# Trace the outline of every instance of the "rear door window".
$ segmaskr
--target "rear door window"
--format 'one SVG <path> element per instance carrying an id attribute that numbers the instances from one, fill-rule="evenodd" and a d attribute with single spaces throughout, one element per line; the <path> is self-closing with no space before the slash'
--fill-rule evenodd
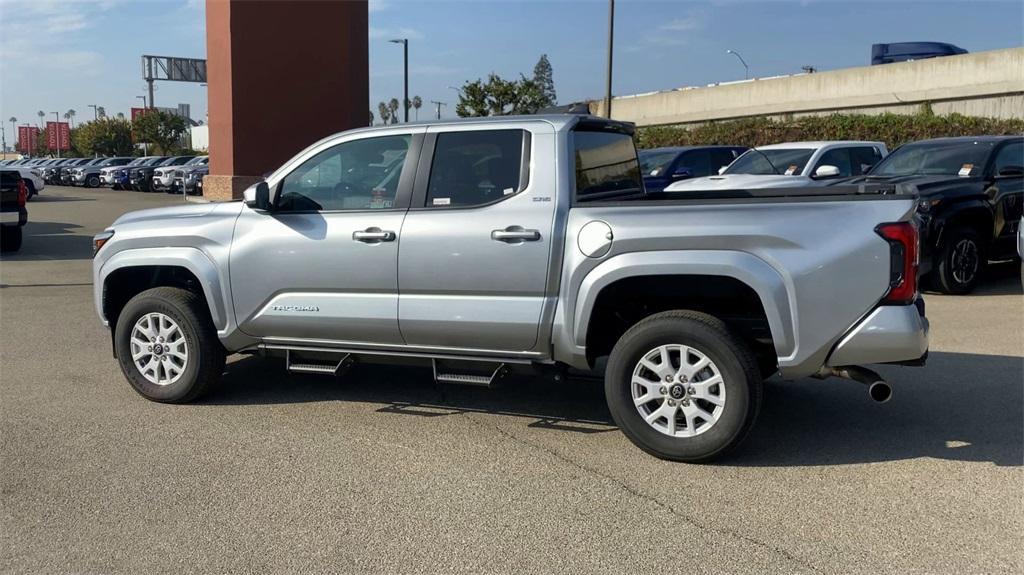
<path id="1" fill-rule="evenodd" d="M 876 164 L 882 159 L 882 154 L 875 146 L 862 146 L 858 147 L 849 148 L 850 161 L 851 167 L 851 175 L 855 176 L 865 174 Z"/>
<path id="2" fill-rule="evenodd" d="M 480 206 L 502 200 L 524 190 L 528 182 L 528 172 L 524 163 L 524 151 L 529 147 L 529 132 L 517 129 L 489 130 L 446 132 L 437 134 L 427 190 L 426 207 L 433 208 Z"/>
<path id="3" fill-rule="evenodd" d="M 688 173 L 690 177 L 698 177 L 710 175 L 710 154 L 708 150 L 693 150 L 683 154 L 678 162 L 675 170 L 675 174 L 682 175 Z"/>
<path id="4" fill-rule="evenodd" d="M 592 201 L 615 196 L 642 193 L 643 187 L 637 155 L 632 137 L 627 134 L 616 132 L 604 132 L 580 130 L 573 132 L 575 169 L 575 201 Z"/>

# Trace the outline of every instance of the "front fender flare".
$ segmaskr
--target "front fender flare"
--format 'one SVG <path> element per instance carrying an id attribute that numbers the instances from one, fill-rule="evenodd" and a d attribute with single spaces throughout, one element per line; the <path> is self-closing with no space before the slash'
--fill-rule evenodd
<path id="1" fill-rule="evenodd" d="M 765 311 L 777 354 L 780 359 L 791 356 L 796 350 L 794 332 L 793 306 L 789 299 L 790 290 L 782 276 L 764 260 L 745 252 L 714 250 L 677 250 L 667 251 L 626 253 L 609 259 L 591 270 L 583 280 L 576 297 L 573 326 L 573 341 L 576 346 L 585 347 L 591 314 L 598 296 L 603 289 L 616 281 L 630 277 L 658 275 L 705 275 L 730 277 L 744 283 L 756 292 Z"/>
<path id="2" fill-rule="evenodd" d="M 94 269 L 94 293 L 96 309 L 105 324 L 109 324 L 103 310 L 103 296 L 106 280 L 111 273 L 123 268 L 147 266 L 164 266 L 185 268 L 195 276 L 199 281 L 209 308 L 213 322 L 219 332 L 227 329 L 229 322 L 226 301 L 227 294 L 225 282 L 220 277 L 217 266 L 204 252 L 196 248 L 186 247 L 163 247 L 159 248 L 143 248 L 126 250 L 115 253 Z"/>

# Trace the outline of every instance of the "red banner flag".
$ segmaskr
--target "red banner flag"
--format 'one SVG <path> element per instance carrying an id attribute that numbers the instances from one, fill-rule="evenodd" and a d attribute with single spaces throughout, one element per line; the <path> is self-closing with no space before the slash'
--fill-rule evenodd
<path id="1" fill-rule="evenodd" d="M 36 147 L 39 131 L 38 127 L 28 126 L 18 126 L 18 149 L 21 153 L 29 155 L 33 154 Z"/>
<path id="2" fill-rule="evenodd" d="M 47 132 L 47 148 L 50 150 L 65 150 L 70 149 L 70 132 L 69 123 L 65 122 L 47 122 L 46 130 Z"/>

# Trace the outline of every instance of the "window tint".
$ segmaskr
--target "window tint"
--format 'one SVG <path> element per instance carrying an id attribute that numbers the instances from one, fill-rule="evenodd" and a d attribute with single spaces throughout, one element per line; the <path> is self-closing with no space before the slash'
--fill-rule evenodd
<path id="1" fill-rule="evenodd" d="M 736 151 L 732 149 L 715 149 L 711 151 L 710 174 L 717 174 L 721 168 L 730 164 L 738 155 Z"/>
<path id="2" fill-rule="evenodd" d="M 815 173 L 820 166 L 829 165 L 838 168 L 840 176 L 846 177 L 851 175 L 850 155 L 848 148 L 835 148 L 825 152 L 818 161 L 814 169 Z"/>
<path id="3" fill-rule="evenodd" d="M 636 152 L 631 135 L 613 132 L 574 131 L 575 153 L 576 201 L 596 200 L 605 197 L 643 192 L 643 186 Z"/>
<path id="4" fill-rule="evenodd" d="M 800 175 L 803 171 L 806 164 L 814 153 L 813 149 L 774 148 L 776 149 L 752 149 L 743 154 L 733 163 L 729 167 L 725 174 L 783 175 Z"/>
<path id="5" fill-rule="evenodd" d="M 521 181 L 525 132 L 521 130 L 487 130 L 483 131 L 449 132 L 438 134 L 433 157 L 426 201 L 427 207 L 470 206 L 487 204 L 522 191 L 526 183 Z"/>
<path id="6" fill-rule="evenodd" d="M 1024 167 L 1024 142 L 1013 142 L 1004 146 L 997 155 L 995 162 L 994 172 L 997 176 L 1000 170 L 1007 167 Z"/>
<path id="7" fill-rule="evenodd" d="M 851 168 L 851 175 L 855 176 L 864 174 L 882 159 L 882 155 L 878 149 L 872 146 L 859 147 L 849 148 Z"/>
<path id="8" fill-rule="evenodd" d="M 710 155 L 708 150 L 695 150 L 683 153 L 676 166 L 675 173 L 680 174 L 688 171 L 691 177 L 698 177 L 710 175 Z"/>
<path id="9" fill-rule="evenodd" d="M 394 207 L 400 176 L 409 147 L 410 135 L 401 135 L 356 140 L 340 144 L 323 151 L 306 161 L 287 175 L 281 182 L 276 207 L 278 211 L 347 210 L 383 209 Z"/>

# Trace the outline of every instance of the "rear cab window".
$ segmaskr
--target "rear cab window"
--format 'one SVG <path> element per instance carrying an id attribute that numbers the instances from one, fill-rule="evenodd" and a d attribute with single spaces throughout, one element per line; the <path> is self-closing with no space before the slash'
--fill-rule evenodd
<path id="1" fill-rule="evenodd" d="M 633 196 L 642 196 L 644 191 L 638 158 L 632 135 L 619 129 L 618 125 L 596 123 L 593 127 L 582 123 L 572 133 L 575 170 L 575 186 L 574 197 L 576 202 L 580 202 L 627 198 Z"/>

